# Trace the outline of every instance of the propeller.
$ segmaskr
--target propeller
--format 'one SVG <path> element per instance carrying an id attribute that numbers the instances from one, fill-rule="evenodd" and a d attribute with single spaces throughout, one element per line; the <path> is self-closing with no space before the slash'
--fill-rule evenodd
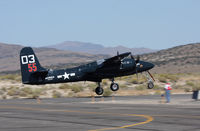
<path id="1" fill-rule="evenodd" d="M 135 70 L 136 70 L 137 81 L 140 79 L 138 77 L 137 66 Z"/>
<path id="2" fill-rule="evenodd" d="M 136 63 L 137 65 L 140 61 L 140 57 L 141 56 L 137 55 Z"/>
<path id="3" fill-rule="evenodd" d="M 132 54 L 130 55 L 133 60 L 134 60 L 134 58 Z"/>
<path id="4" fill-rule="evenodd" d="M 140 66 L 140 62 L 139 64 L 140 60 L 140 56 L 138 55 L 137 54 L 136 65 L 136 69 L 137 81 L 138 79 L 138 70 L 137 72 L 138 66 Z"/>
<path id="5" fill-rule="evenodd" d="M 117 56 L 119 56 L 119 51 L 117 51 Z M 120 60 L 120 57 L 118 57 L 118 60 Z"/>
<path id="6" fill-rule="evenodd" d="M 138 54 L 137 57 L 136 61 L 134 58 L 132 54 L 131 53 L 131 57 L 134 61 L 135 60 L 135 72 L 136 72 L 137 79 L 138 81 L 138 70 L 137 69 L 139 65 L 140 67 L 140 62 L 139 64 L 140 60 L 140 56 Z"/>

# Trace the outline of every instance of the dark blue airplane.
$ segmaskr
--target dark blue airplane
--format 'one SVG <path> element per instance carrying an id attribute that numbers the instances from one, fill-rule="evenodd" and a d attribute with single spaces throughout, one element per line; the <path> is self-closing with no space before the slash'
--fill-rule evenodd
<path id="1" fill-rule="evenodd" d="M 42 84 L 61 83 L 71 82 L 84 81 L 90 81 L 99 83 L 95 91 L 97 95 L 102 95 L 104 91 L 102 87 L 101 86 L 102 79 L 109 79 L 112 81 L 110 87 L 112 91 L 116 91 L 120 88 L 118 84 L 114 82 L 114 78 L 124 76 L 141 73 L 143 72 L 147 72 L 146 75 L 148 79 L 148 88 L 151 89 L 155 86 L 154 85 L 153 83 L 154 79 L 148 70 L 152 69 L 154 66 L 153 64 L 148 62 L 142 61 L 139 60 L 139 57 L 135 60 L 131 53 L 129 52 L 121 54 L 117 53 L 117 55 L 113 57 L 106 59 L 98 60 L 81 66 L 68 69 L 62 69 L 58 70 L 46 69 L 41 66 L 34 52 L 31 47 L 25 47 L 21 50 L 20 55 L 21 72 L 22 78 L 22 82 L 25 84 L 38 85 Z"/>

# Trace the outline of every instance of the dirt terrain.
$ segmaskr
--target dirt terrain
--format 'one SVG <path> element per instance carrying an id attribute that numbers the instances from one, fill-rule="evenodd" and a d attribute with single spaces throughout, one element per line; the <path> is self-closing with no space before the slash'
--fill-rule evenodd
<path id="1" fill-rule="evenodd" d="M 111 82 L 108 80 L 103 80 L 102 85 L 104 89 L 104 93 L 103 96 L 122 96 L 145 95 L 160 95 L 164 93 L 164 86 L 167 82 L 171 83 L 173 89 L 172 92 L 174 94 L 181 94 L 190 93 L 194 90 L 200 89 L 200 74 L 199 73 L 195 74 L 154 74 L 155 80 L 155 85 L 154 89 L 147 89 L 147 81 L 145 77 L 140 73 L 138 81 L 136 75 L 122 77 L 115 80 L 120 86 L 120 90 L 116 92 L 112 92 L 109 87 Z M 11 74 L 13 75 L 4 75 L 0 76 L 0 99 L 24 98 L 38 98 L 36 97 L 45 98 L 49 98 L 72 97 L 87 97 L 96 96 L 93 90 L 97 87 L 96 83 L 90 82 L 80 82 L 72 83 L 58 84 L 36 85 L 25 85 L 21 83 L 21 77 L 18 75 Z"/>

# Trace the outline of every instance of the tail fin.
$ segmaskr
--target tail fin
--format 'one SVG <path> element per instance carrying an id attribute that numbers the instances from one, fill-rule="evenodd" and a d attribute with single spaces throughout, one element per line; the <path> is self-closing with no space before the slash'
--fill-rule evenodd
<path id="1" fill-rule="evenodd" d="M 30 47 L 25 47 L 21 50 L 20 55 L 20 62 L 21 68 L 22 82 L 25 84 L 39 84 L 43 82 L 45 77 L 48 72 L 45 68 L 41 67 L 41 66 L 32 48 Z"/>

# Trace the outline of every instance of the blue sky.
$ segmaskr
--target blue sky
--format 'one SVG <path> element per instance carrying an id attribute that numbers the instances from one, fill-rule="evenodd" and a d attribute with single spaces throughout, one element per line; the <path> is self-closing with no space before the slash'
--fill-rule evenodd
<path id="1" fill-rule="evenodd" d="M 184 44 L 200 42 L 200 0 L 121 0 L 0 0 L 0 42 L 25 45 L 28 46 L 43 46 L 55 44 L 65 41 L 76 41 L 89 42 L 99 44 L 106 46 L 112 46 L 123 45 L 129 47 L 144 47 L 156 49 L 162 49 Z"/>

